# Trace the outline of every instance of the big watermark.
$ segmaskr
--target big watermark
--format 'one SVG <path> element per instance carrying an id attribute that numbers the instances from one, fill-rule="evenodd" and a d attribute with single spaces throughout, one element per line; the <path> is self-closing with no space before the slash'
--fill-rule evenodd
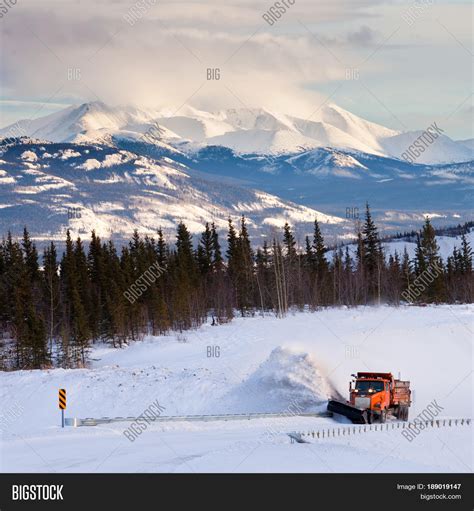
<path id="1" fill-rule="evenodd" d="M 415 302 L 420 296 L 435 279 L 443 273 L 442 269 L 436 262 L 433 263 L 416 278 L 413 283 L 410 284 L 406 290 L 401 293 L 402 298 L 409 302 Z"/>
<path id="2" fill-rule="evenodd" d="M 411 442 L 419 435 L 420 435 L 423 430 L 427 428 L 426 422 L 432 421 L 436 417 L 439 415 L 440 411 L 445 410 L 442 406 L 438 404 L 436 400 L 434 400 L 427 405 L 407 427 L 401 431 L 402 436 L 408 441 Z"/>
<path id="3" fill-rule="evenodd" d="M 153 263 L 140 277 L 136 279 L 134 283 L 130 285 L 128 289 L 124 291 L 123 295 L 132 305 L 139 298 L 143 295 L 143 294 L 166 270 L 160 266 L 158 262 Z"/>
<path id="4" fill-rule="evenodd" d="M 123 431 L 123 435 L 131 442 L 133 442 L 148 428 L 149 424 L 156 420 L 161 414 L 165 409 L 165 407 L 161 406 L 158 400 L 156 400 L 143 411 L 140 415 L 127 429 Z"/>
<path id="5" fill-rule="evenodd" d="M 409 163 L 414 163 L 418 159 L 420 155 L 424 153 L 444 131 L 443 129 L 437 126 L 436 122 L 434 122 L 424 130 L 422 134 L 401 154 L 402 159 L 403 159 Z"/>

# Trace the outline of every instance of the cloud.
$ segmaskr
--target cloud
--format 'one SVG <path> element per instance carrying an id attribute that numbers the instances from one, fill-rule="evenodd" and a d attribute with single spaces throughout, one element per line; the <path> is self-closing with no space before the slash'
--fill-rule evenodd
<path id="1" fill-rule="evenodd" d="M 382 122 L 388 110 L 398 113 L 412 105 L 414 90 L 423 90 L 418 96 L 425 102 L 423 115 L 431 116 L 441 109 L 448 111 L 451 103 L 458 104 L 470 86 L 469 66 L 466 62 L 466 53 L 453 38 L 434 21 L 418 22 L 408 27 L 402 16 L 412 0 L 297 0 L 272 27 L 261 17 L 275 1 L 237 0 L 231 3 L 214 0 L 159 1 L 149 0 L 44 0 L 23 0 L 12 7 L 2 20 L 0 72 L 4 98 L 14 101 L 39 101 L 45 99 L 52 103 L 76 103 L 89 100 L 100 100 L 110 104 L 128 103 L 178 109 L 185 101 L 205 109 L 251 106 L 282 110 L 302 116 L 308 115 L 332 94 L 338 84 L 344 84 L 343 91 L 356 105 L 358 114 Z M 470 33 L 469 5 L 441 3 L 430 8 L 429 17 L 443 19 L 452 34 L 467 44 Z M 361 83 L 347 81 L 346 69 L 360 69 L 361 77 L 370 90 L 361 104 Z M 221 79 L 216 81 L 206 79 L 208 68 L 219 68 Z M 339 94 L 333 101 L 345 101 Z M 432 87 L 442 81 L 443 87 Z M 426 91 L 436 93 L 433 99 Z M 414 121 L 416 127 L 425 125 Z"/>
<path id="2" fill-rule="evenodd" d="M 366 46 L 376 43 L 376 31 L 365 25 L 360 27 L 358 31 L 348 34 L 347 39 L 349 43 Z"/>
<path id="3" fill-rule="evenodd" d="M 108 103 L 134 103 L 153 106 L 178 106 L 192 100 L 198 107 L 211 102 L 217 107 L 264 106 L 275 108 L 283 106 L 303 115 L 322 96 L 304 90 L 304 83 L 332 80 L 344 77 L 344 70 L 327 49 L 306 31 L 285 35 L 267 31 L 263 22 L 256 18 L 259 22 L 250 34 L 237 30 L 211 30 L 206 23 L 187 26 L 186 20 L 190 13 L 202 12 L 203 4 L 184 4 L 187 15 L 174 21 L 172 16 L 174 7 L 167 10 L 166 22 L 149 11 L 141 17 L 130 18 L 130 11 L 122 11 L 115 6 L 115 15 L 107 17 L 100 13 L 92 18 L 83 15 L 77 18 L 66 17 L 59 11 L 24 12 L 19 16 L 11 15 L 3 40 L 6 56 L 1 65 L 7 92 L 20 98 L 38 95 L 45 98 L 54 95 L 51 100 L 57 102 L 60 98 L 102 100 Z M 250 20 L 249 11 L 256 12 L 249 4 L 242 7 L 229 9 L 240 11 L 240 21 Z M 220 68 L 220 81 L 207 81 L 207 69 Z M 222 7 L 213 7 L 210 12 L 219 18 Z M 224 22 L 230 22 L 230 17 L 225 17 Z"/>

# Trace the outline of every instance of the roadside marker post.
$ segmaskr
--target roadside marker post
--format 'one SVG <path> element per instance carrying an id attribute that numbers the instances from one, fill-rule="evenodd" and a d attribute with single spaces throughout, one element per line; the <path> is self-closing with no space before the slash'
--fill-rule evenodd
<path id="1" fill-rule="evenodd" d="M 59 389 L 59 407 L 61 410 L 61 420 L 62 428 L 64 428 L 64 411 L 66 408 L 66 390 L 64 389 Z"/>

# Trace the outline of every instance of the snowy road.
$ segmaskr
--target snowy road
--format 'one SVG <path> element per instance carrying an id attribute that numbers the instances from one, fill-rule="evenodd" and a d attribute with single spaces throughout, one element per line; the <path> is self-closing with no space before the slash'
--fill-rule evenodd
<path id="1" fill-rule="evenodd" d="M 336 309 L 291 315 L 281 321 L 273 317 L 237 319 L 230 324 L 218 327 L 205 326 L 178 339 L 175 335 L 147 339 L 119 351 L 102 346 L 94 349 L 92 369 L 72 370 L 27 371 L 0 374 L 3 427 L 0 455 L 0 467 L 3 472 L 207 472 L 212 471 L 374 472 L 466 472 L 472 470 L 472 427 L 427 429 L 410 442 L 397 430 L 331 438 L 308 444 L 291 444 L 287 433 L 346 425 L 327 418 L 287 417 L 228 422 L 189 423 L 181 422 L 151 424 L 133 443 L 122 434 L 129 424 L 123 423 L 60 430 L 57 403 L 57 388 L 66 388 L 68 393 L 67 417 L 137 416 L 156 400 L 164 407 L 164 415 L 283 412 L 295 405 L 307 412 L 323 410 L 328 397 L 337 393 L 346 396 L 351 373 L 360 370 L 391 371 L 411 381 L 414 394 L 411 419 L 434 400 L 443 408 L 440 417 L 472 417 L 472 351 L 474 306 L 464 306 Z"/>

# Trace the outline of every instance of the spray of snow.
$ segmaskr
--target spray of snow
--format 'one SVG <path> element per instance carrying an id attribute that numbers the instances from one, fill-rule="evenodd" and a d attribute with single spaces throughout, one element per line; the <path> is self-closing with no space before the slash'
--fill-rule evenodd
<path id="1" fill-rule="evenodd" d="M 314 411 L 322 406 L 326 406 L 327 401 L 334 393 L 330 385 L 322 375 L 313 356 L 305 352 L 278 346 L 270 354 L 253 373 L 225 398 L 231 408 L 243 413 L 249 412 L 264 411 L 270 413 L 279 413 L 287 410 L 293 413 Z"/>

